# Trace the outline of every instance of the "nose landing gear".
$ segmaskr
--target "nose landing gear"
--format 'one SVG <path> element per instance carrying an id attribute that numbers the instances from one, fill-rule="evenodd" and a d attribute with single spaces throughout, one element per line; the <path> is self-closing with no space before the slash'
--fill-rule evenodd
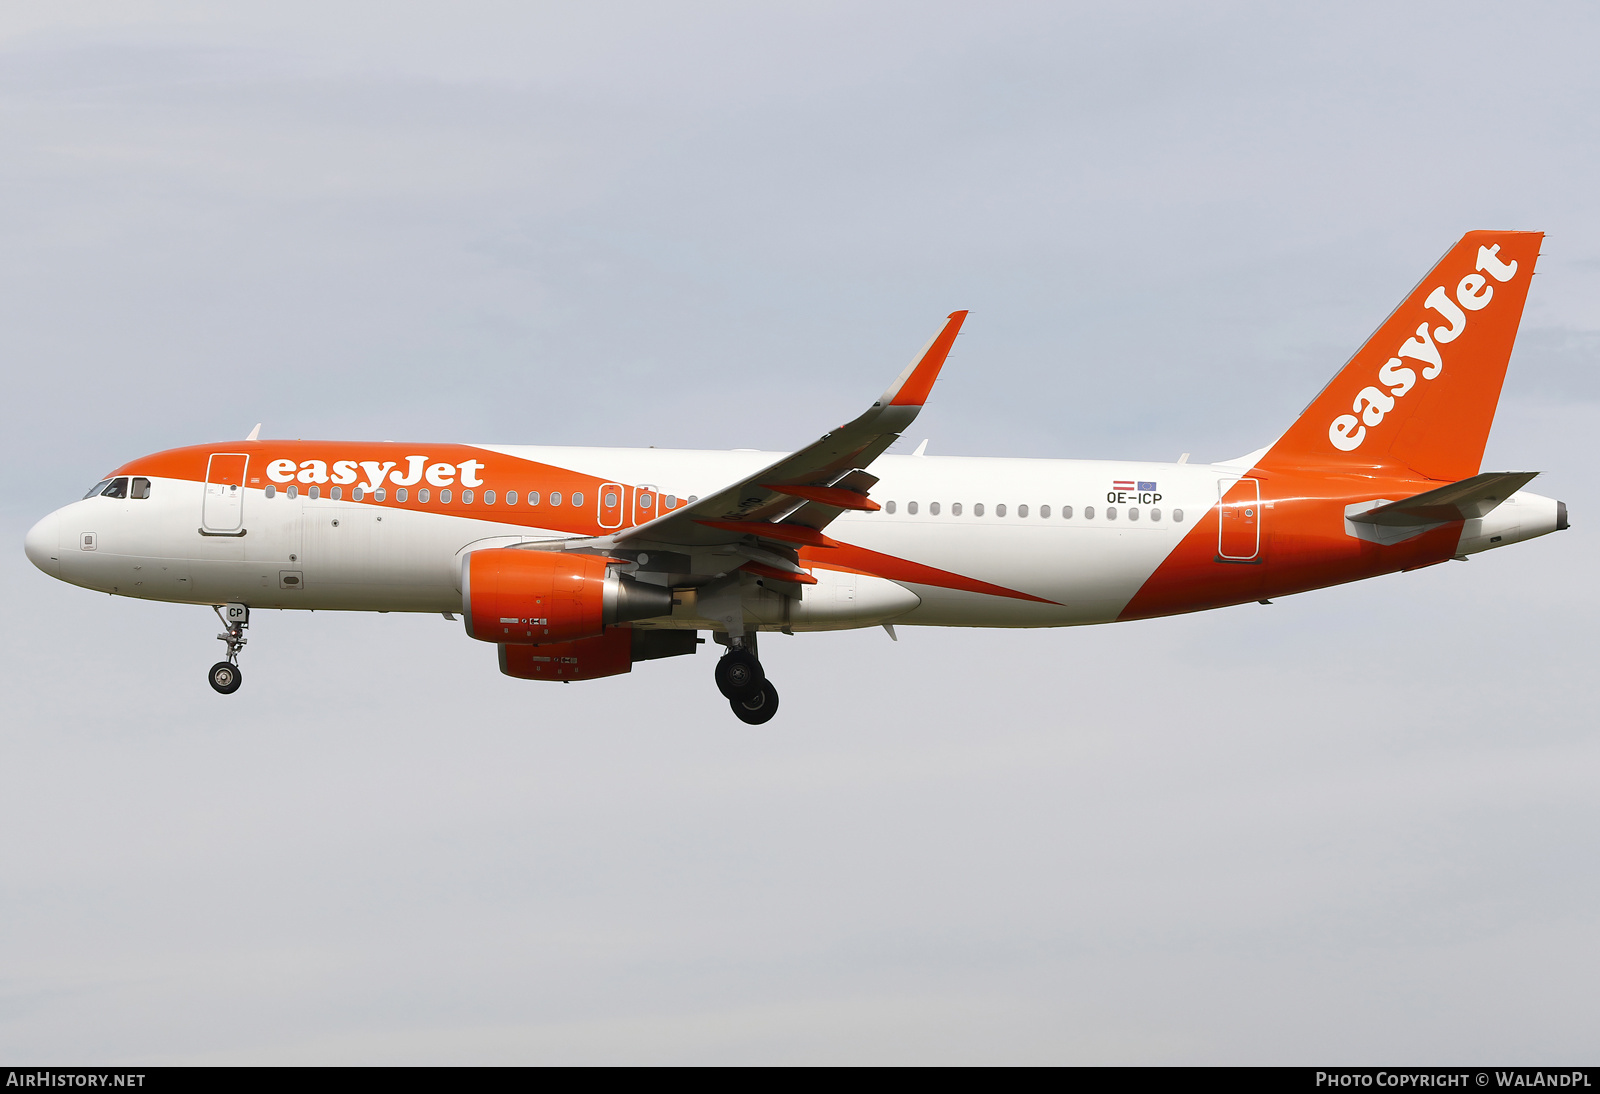
<path id="1" fill-rule="evenodd" d="M 248 624 L 248 608 L 241 604 L 229 604 L 224 606 L 212 606 L 225 627 L 225 633 L 216 636 L 227 646 L 226 659 L 213 665 L 209 671 L 208 678 L 211 687 L 220 694 L 231 694 L 238 690 L 242 682 L 242 675 L 237 664 L 239 652 L 248 640 L 242 635 Z"/>
<path id="2" fill-rule="evenodd" d="M 757 725 L 767 722 L 775 715 L 778 705 L 778 692 L 766 677 L 750 638 L 733 638 L 727 641 L 729 648 L 716 665 L 715 682 L 722 695 L 728 699 L 733 713 L 746 724 Z"/>

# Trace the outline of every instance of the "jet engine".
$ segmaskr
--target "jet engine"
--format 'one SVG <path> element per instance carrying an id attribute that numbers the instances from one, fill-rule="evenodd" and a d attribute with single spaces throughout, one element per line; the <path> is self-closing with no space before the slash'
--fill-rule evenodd
<path id="1" fill-rule="evenodd" d="M 673 596 L 668 588 L 645 583 L 619 572 L 602 557 L 571 552 L 494 548 L 475 551 L 463 558 L 462 591 L 466 631 L 473 638 L 492 643 L 536 645 L 576 641 L 600 636 L 608 625 L 671 614 Z"/>

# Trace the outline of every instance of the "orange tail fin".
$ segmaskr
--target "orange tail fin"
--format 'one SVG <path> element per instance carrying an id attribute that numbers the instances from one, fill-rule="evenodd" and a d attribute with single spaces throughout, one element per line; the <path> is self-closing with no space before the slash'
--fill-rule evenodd
<path id="1" fill-rule="evenodd" d="M 1463 237 L 1376 331 L 1261 460 L 1262 468 L 1316 467 L 1365 468 L 1388 474 L 1413 473 L 1427 479 L 1456 481 L 1477 475 L 1543 236 L 1537 232 L 1475 231 Z"/>

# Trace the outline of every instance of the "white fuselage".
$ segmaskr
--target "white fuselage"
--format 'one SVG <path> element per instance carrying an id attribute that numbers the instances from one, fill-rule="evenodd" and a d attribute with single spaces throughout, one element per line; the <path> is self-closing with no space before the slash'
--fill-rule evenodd
<path id="1" fill-rule="evenodd" d="M 1111 622 L 1249 466 L 887 455 L 874 464 L 881 512 L 846 512 L 827 529 L 834 540 L 1034 598 L 1001 595 L 906 577 L 890 578 L 819 564 L 814 585 L 782 615 L 782 597 L 748 604 L 754 625 L 813 630 L 878 624 L 1027 627 Z M 461 560 L 473 549 L 557 538 L 568 533 L 529 524 L 530 510 L 481 505 L 470 515 L 385 506 L 249 487 L 239 493 L 241 536 L 203 534 L 204 482 L 156 476 L 145 499 L 93 497 L 62 507 L 28 533 L 28 555 L 48 573 L 87 588 L 153 600 L 327 610 L 454 612 L 461 608 Z M 654 485 L 686 497 L 709 494 L 768 465 L 780 454 L 763 452 L 479 446 L 520 460 L 576 468 L 617 483 Z M 1524 492 L 1461 530 L 1458 553 L 1489 549 L 1556 529 L 1556 502 Z M 695 613 L 692 598 L 654 626 L 709 627 Z"/>

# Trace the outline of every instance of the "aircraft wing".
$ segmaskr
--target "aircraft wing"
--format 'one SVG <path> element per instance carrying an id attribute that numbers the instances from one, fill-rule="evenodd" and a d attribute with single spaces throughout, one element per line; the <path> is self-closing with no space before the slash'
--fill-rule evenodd
<path id="1" fill-rule="evenodd" d="M 935 337 L 865 413 L 743 480 L 642 525 L 607 538 L 612 549 L 684 550 L 760 540 L 766 546 L 745 547 L 758 565 L 766 564 L 807 584 L 811 580 L 794 562 L 793 553 L 798 546 L 828 546 L 822 530 L 845 510 L 875 511 L 880 507 L 866 495 L 878 479 L 865 469 L 914 421 L 923 406 L 968 312 L 953 312 Z"/>
<path id="2" fill-rule="evenodd" d="M 1355 522 L 1392 527 L 1412 526 L 1478 518 L 1483 517 L 1537 476 L 1538 472 L 1498 472 L 1482 474 L 1401 500 L 1381 505 L 1348 519 Z"/>

